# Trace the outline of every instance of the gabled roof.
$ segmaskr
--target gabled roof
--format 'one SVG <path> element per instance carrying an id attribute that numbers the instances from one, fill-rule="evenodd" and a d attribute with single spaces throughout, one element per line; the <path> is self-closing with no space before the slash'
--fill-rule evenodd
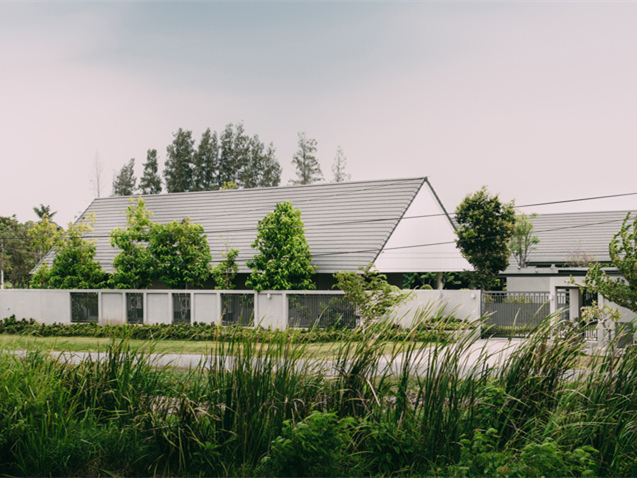
<path id="1" fill-rule="evenodd" d="M 385 263 L 379 270 L 386 272 L 406 272 L 436 270 L 461 270 L 469 267 L 453 245 L 415 248 L 411 246 L 453 240 L 453 225 L 426 178 L 405 179 L 335 183 L 323 183 L 300 186 L 179 193 L 142 196 L 148 209 L 154 214 L 153 221 L 164 223 L 189 217 L 191 222 L 201 224 L 204 228 L 213 258 L 213 266 L 222 259 L 222 252 L 232 247 L 240 249 L 238 260 L 241 272 L 249 272 L 244 263 L 256 252 L 250 247 L 256 236 L 258 221 L 273 210 L 277 203 L 289 201 L 302 212 L 308 241 L 318 273 L 331 273 L 341 270 L 356 270 L 359 266 L 378 261 Z M 108 235 L 112 229 L 126 226 L 126 211 L 131 197 L 95 198 L 80 219 L 94 213 L 96 221 L 91 237 L 97 240 L 97 258 L 107 272 L 112 272 L 112 261 L 118 250 L 110 246 Z M 409 208 L 420 215 L 409 219 L 404 216 Z M 437 217 L 435 227 L 433 222 L 422 216 L 433 214 Z M 402 231 L 399 238 L 392 238 L 396 230 Z M 396 245 L 388 251 L 387 243 Z M 414 262 L 414 254 L 420 258 Z"/>
<path id="2" fill-rule="evenodd" d="M 540 238 L 540 243 L 530 252 L 528 261 L 529 265 L 547 265 L 554 264 L 559 266 L 568 262 L 576 254 L 585 254 L 592 255 L 597 262 L 609 262 L 610 258 L 608 250 L 608 246 L 613 237 L 619 230 L 625 217 L 630 211 L 603 211 L 601 212 L 582 212 L 547 214 L 538 215 L 532 220 L 534 227 L 533 234 Z M 517 267 L 517 261 L 512 257 L 510 262 L 511 266 Z M 637 211 L 632 211 L 633 218 Z"/>

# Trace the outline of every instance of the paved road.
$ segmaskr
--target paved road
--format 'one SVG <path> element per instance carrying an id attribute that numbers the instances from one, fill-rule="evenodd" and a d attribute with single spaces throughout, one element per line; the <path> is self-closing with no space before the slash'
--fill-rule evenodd
<path id="1" fill-rule="evenodd" d="M 483 356 L 482 360 L 489 368 L 496 367 L 509 357 L 522 343 L 523 339 L 514 339 L 491 338 L 476 340 L 467 350 L 462 352 L 460 359 L 461 370 L 469 371 Z M 186 369 L 200 366 L 205 363 L 206 356 L 199 354 L 152 354 L 151 359 L 153 364 L 159 367 L 166 366 L 172 366 Z M 87 359 L 102 360 L 106 358 L 106 353 L 86 352 L 51 352 L 52 355 L 73 363 L 78 363 Z M 420 374 L 429 368 L 429 355 L 432 351 L 433 347 L 426 347 L 412 357 L 413 371 Z M 386 370 L 389 365 L 393 373 L 401 370 L 403 361 L 401 355 L 391 362 L 391 357 L 386 355 L 379 361 L 379 370 Z M 331 361 L 324 365 L 329 374 L 334 369 L 334 365 Z M 24 354 L 24 351 L 17 351 L 16 354 Z"/>

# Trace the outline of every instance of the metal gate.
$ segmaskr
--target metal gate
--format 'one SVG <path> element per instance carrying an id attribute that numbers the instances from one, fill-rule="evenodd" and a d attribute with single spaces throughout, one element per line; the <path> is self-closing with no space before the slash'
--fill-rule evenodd
<path id="1" fill-rule="evenodd" d="M 482 297 L 482 303 L 481 310 L 482 316 L 486 316 L 483 329 L 483 336 L 517 337 L 526 336 L 533 332 L 544 318 L 550 314 L 550 294 L 546 292 L 483 292 Z"/>

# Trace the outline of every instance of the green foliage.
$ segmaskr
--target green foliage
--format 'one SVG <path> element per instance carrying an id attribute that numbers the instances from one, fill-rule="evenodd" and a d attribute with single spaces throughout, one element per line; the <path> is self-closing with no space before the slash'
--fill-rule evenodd
<path id="1" fill-rule="evenodd" d="M 42 260 L 47 253 L 51 250 L 62 235 L 63 231 L 58 225 L 51 221 L 49 217 L 44 215 L 42 219 L 32 225 L 28 232 L 28 236 L 31 242 L 31 245 L 35 255 L 35 260 L 38 262 Z"/>
<path id="2" fill-rule="evenodd" d="M 171 193 L 191 191 L 193 186 L 194 141 L 192 137 L 192 132 L 180 128 L 173 134 L 174 138 L 172 143 L 167 148 L 167 154 L 163 173 L 167 192 Z"/>
<path id="3" fill-rule="evenodd" d="M 315 139 L 306 137 L 305 133 L 298 133 L 298 151 L 294 154 L 292 162 L 296 169 L 297 179 L 290 182 L 293 184 L 301 184 L 299 185 L 311 184 L 323 180 L 323 175 L 318 160 L 315 155 L 317 150 L 317 142 Z"/>
<path id="4" fill-rule="evenodd" d="M 173 221 L 165 225 L 156 223 L 151 224 L 148 245 L 148 250 L 153 259 L 153 265 L 156 279 L 164 283 L 168 287 L 177 289 L 202 287 L 205 281 L 210 277 L 210 263 L 212 259 L 206 237 L 202 225 L 194 224 L 187 218 L 181 221 Z"/>
<path id="5" fill-rule="evenodd" d="M 515 224 L 515 215 L 513 202 L 503 203 L 499 200 L 498 195 L 493 196 L 484 187 L 475 193 L 466 196 L 456 209 L 456 220 L 458 224 L 457 235 L 457 245 L 463 256 L 471 263 L 475 270 L 475 285 L 483 289 L 487 289 L 495 285 L 498 273 L 506 269 L 510 255 L 509 247 Z"/>
<path id="6" fill-rule="evenodd" d="M 30 240 L 29 232 L 31 228 L 31 223 L 21 223 L 17 220 L 15 214 L 11 217 L 0 217 L 0 266 L 4 271 L 4 276 L 13 288 L 17 288 L 26 287 L 29 282 L 29 274 L 31 270 L 36 264 L 36 260 L 37 256 Z"/>
<path id="7" fill-rule="evenodd" d="M 133 157 L 128 163 L 122 167 L 118 174 L 114 177 L 112 187 L 113 191 L 112 196 L 129 196 L 135 193 L 137 179 L 135 178 L 134 169 L 135 160 Z"/>
<path id="8" fill-rule="evenodd" d="M 610 347 L 589 358 L 586 373 L 572 373 L 582 359 L 581 330 L 559 333 L 552 318 L 495 368 L 491 357 L 467 334 L 419 348 L 414 333 L 430 319 L 424 316 L 415 328 L 398 337 L 392 323 L 377 323 L 365 330 L 342 331 L 336 359 L 325 363 L 307 359 L 308 349 L 300 339 L 313 332 L 218 327 L 210 325 L 100 327 L 94 324 L 55 326 L 12 320 L 0 321 L 0 333 L 14 333 L 23 325 L 33 333 L 72 330 L 126 335 L 151 331 L 216 330 L 219 334 L 201 366 L 182 371 L 159 366 L 149 352 L 136 353 L 126 340 L 114 340 L 103 360 L 85 360 L 79 363 L 52 359 L 50 353 L 0 354 L 0 467 L 6 476 L 315 476 L 491 476 L 527 477 L 635 476 L 637 472 L 637 434 L 634 429 L 637 406 L 637 349 L 629 348 L 619 355 Z M 387 340 L 395 347 L 388 355 Z"/>
<path id="9" fill-rule="evenodd" d="M 315 410 L 311 415 L 301 422 L 295 425 L 291 420 L 286 420 L 283 424 L 282 434 L 271 442 L 269 454 L 262 459 L 260 472 L 266 476 L 303 477 L 327 477 L 348 475 L 351 470 L 349 466 L 345 467 L 347 454 L 346 450 L 351 440 L 351 429 L 356 422 L 352 417 L 339 420 L 336 413 L 323 413 Z"/>
<path id="10" fill-rule="evenodd" d="M 236 259 L 239 253 L 239 250 L 235 248 L 230 248 L 227 253 L 223 254 L 224 256 L 223 260 L 212 268 L 211 275 L 216 284 L 216 289 L 226 290 L 230 290 L 235 287 L 233 281 L 238 271 L 238 264 L 236 263 Z"/>
<path id="11" fill-rule="evenodd" d="M 229 123 L 221 133 L 211 132 L 209 128 L 204 132 L 198 146 L 195 150 L 191 131 L 178 130 L 172 143 L 167 150 L 167 157 L 164 175 L 168 192 L 199 191 L 225 189 L 231 189 L 223 185 L 235 185 L 239 188 L 273 187 L 280 185 L 281 167 L 275 155 L 275 147 L 271 144 L 266 147 L 257 135 L 250 136 L 246 133 L 242 123 L 235 125 Z"/>
<path id="12" fill-rule="evenodd" d="M 588 271 L 584 283 L 588 291 L 599 293 L 609 300 L 632 311 L 637 313 L 637 214 L 630 224 L 630 213 L 628 213 L 623 222 L 619 232 L 615 234 L 609 245 L 609 252 L 612 263 L 624 278 L 613 279 L 605 273 L 599 263 L 593 264 Z"/>
<path id="13" fill-rule="evenodd" d="M 31 288 L 37 288 L 45 284 L 48 288 L 61 289 L 97 289 L 105 286 L 106 276 L 99 262 L 95 261 L 95 241 L 89 241 L 83 237 L 92 231 L 95 220 L 93 215 L 89 215 L 86 219 L 75 224 L 69 223 L 68 228 L 55 243 L 55 256 L 47 275 L 46 268 L 39 270 L 31 282 Z"/>
<path id="14" fill-rule="evenodd" d="M 510 247 L 512 252 L 518 263 L 519 267 L 523 268 L 527 267 L 528 255 L 540 241 L 539 237 L 533 235 L 533 231 L 534 227 L 532 221 L 538 214 L 532 214 L 528 216 L 525 214 L 521 214 L 516 217 Z"/>
<path id="15" fill-rule="evenodd" d="M 154 262 L 147 244 L 150 240 L 152 227 L 151 214 L 145 206 L 144 200 L 139 196 L 136 203 L 131 197 L 129 206 L 127 210 L 127 229 L 116 228 L 110 232 L 110 244 L 121 251 L 113 258 L 113 267 L 116 271 L 109 277 L 109 284 L 116 288 L 128 288 L 139 289 L 148 287 L 152 282 L 155 272 L 153 267 Z"/>
<path id="16" fill-rule="evenodd" d="M 337 281 L 336 287 L 340 288 L 344 293 L 347 300 L 355 307 L 365 327 L 390 313 L 392 309 L 401 305 L 410 297 L 411 293 L 402 291 L 397 287 L 387 283 L 386 276 L 374 270 L 374 265 L 370 263 L 365 267 L 359 267 L 360 273 L 352 271 L 343 271 L 333 274 Z"/>
<path id="17" fill-rule="evenodd" d="M 316 272 L 316 267 L 311 264 L 311 254 L 309 245 L 305 237 L 305 230 L 300 210 L 294 208 L 291 202 L 277 203 L 274 211 L 266 215 L 258 224 L 258 231 L 256 239 L 251 246 L 259 251 L 256 255 L 245 263 L 252 271 L 245 284 L 257 291 L 268 290 L 308 290 L 316 288 L 312 278 Z"/>
<path id="18" fill-rule="evenodd" d="M 433 272 L 428 273 L 407 273 L 403 275 L 403 289 L 436 289 L 437 273 Z M 458 272 L 443 272 L 442 277 L 442 281 L 443 289 L 457 290 L 460 289 L 466 289 L 470 287 L 472 282 L 473 272 L 469 271 L 462 271 Z"/>
<path id="19" fill-rule="evenodd" d="M 40 204 L 40 207 L 34 207 L 33 210 L 39 219 L 43 219 L 46 217 L 50 219 L 52 219 L 54 215 L 58 214 L 57 213 L 56 211 L 52 212 L 51 213 L 51 209 L 50 205 L 46 205 Z"/>
<path id="20" fill-rule="evenodd" d="M 158 194 L 162 192 L 161 178 L 158 171 L 157 149 L 149 149 L 147 152 L 147 159 L 143 166 L 144 168 L 143 174 L 141 178 L 139 187 L 141 194 Z"/>

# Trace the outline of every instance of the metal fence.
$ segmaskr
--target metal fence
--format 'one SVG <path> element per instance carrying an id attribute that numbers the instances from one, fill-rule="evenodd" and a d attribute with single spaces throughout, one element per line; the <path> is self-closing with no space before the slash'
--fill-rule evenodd
<path id="1" fill-rule="evenodd" d="M 81 293 L 70 293 L 71 303 L 71 323 L 79 323 L 98 322 L 99 310 L 99 304 L 98 293 L 94 292 Z"/>
<path id="2" fill-rule="evenodd" d="M 314 327 L 326 328 L 335 327 L 353 328 L 358 324 L 359 318 L 356 314 L 355 307 L 348 302 L 343 295 L 335 294 L 288 294 L 288 326 L 293 327 L 307 328 Z"/>
<path id="3" fill-rule="evenodd" d="M 172 293 L 173 307 L 173 324 L 190 324 L 191 320 L 191 295 L 188 293 Z"/>
<path id="4" fill-rule="evenodd" d="M 126 293 L 126 308 L 127 322 L 131 324 L 143 324 L 144 305 L 143 300 L 144 297 L 142 293 Z"/>
<path id="5" fill-rule="evenodd" d="M 550 312 L 550 294 L 546 292 L 483 292 L 482 297 L 482 305 L 481 310 L 483 316 L 487 315 L 485 321 L 484 334 L 494 336 L 522 336 L 530 334 Z"/>
<path id="6" fill-rule="evenodd" d="M 222 310 L 221 323 L 225 326 L 231 325 L 252 326 L 254 318 L 254 293 L 244 293 L 242 294 L 222 294 L 221 297 Z"/>

